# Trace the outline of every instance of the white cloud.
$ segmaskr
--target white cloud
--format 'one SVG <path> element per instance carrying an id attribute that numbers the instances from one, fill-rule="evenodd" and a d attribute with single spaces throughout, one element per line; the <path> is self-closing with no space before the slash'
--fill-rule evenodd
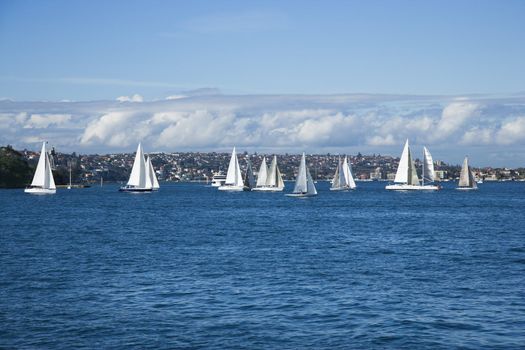
<path id="1" fill-rule="evenodd" d="M 505 122 L 501 127 L 496 134 L 496 139 L 499 144 L 506 145 L 517 144 L 521 144 L 525 142 L 525 117 L 518 117 L 516 118 Z"/>
<path id="2" fill-rule="evenodd" d="M 10 143 L 17 147 L 36 148 L 28 140 L 47 139 L 58 148 L 65 147 L 76 152 L 108 152 L 130 150 L 140 141 L 149 149 L 164 151 L 225 149 L 235 145 L 240 149 L 267 150 L 274 152 L 296 152 L 304 149 L 313 152 L 346 152 L 350 151 L 377 152 L 397 155 L 405 139 L 409 138 L 412 145 L 427 145 L 433 150 L 438 148 L 442 154 L 456 155 L 459 148 L 492 146 L 491 152 L 525 143 L 525 98 L 519 97 L 513 100 L 479 100 L 465 99 L 461 100 L 432 98 L 424 101 L 401 96 L 349 95 L 305 96 L 237 96 L 214 94 L 206 94 L 192 97 L 141 103 L 120 103 L 113 101 L 81 102 L 0 102 L 0 144 Z M 140 99 L 128 96 L 126 100 Z"/>
<path id="3" fill-rule="evenodd" d="M 459 98 L 459 100 L 465 100 L 464 102 L 453 102 L 445 107 L 442 112 L 441 118 L 438 122 L 433 135 L 433 140 L 443 140 L 459 130 L 468 120 L 474 116 L 480 107 L 479 104 L 467 101 L 463 98 Z"/>
<path id="4" fill-rule="evenodd" d="M 143 100 L 144 100 L 142 96 L 138 94 L 135 94 L 131 96 L 123 96 L 117 97 L 117 99 L 116 100 L 120 102 L 143 102 Z"/>
<path id="5" fill-rule="evenodd" d="M 71 120 L 71 115 L 67 114 L 32 114 L 26 122 L 23 128 L 32 128 L 43 129 L 47 128 L 51 126 L 59 127 Z M 25 115 L 19 114 L 15 118 L 18 122 L 25 121 Z"/>

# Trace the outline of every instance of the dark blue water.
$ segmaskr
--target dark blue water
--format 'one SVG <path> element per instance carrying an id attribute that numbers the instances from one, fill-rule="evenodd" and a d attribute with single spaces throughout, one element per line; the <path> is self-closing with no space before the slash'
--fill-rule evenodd
<path id="1" fill-rule="evenodd" d="M 136 195 L 117 192 L 117 186 L 58 191 L 54 196 L 30 196 L 19 190 L 0 190 L 0 348 L 57 348 L 156 349 L 173 348 L 264 349 L 429 348 L 524 348 L 525 342 L 525 183 L 485 183 L 475 192 L 455 192 L 450 185 L 438 193 L 394 193 L 383 190 L 385 183 L 359 183 L 359 190 L 349 193 L 329 193 L 327 183 L 318 183 L 319 197 L 306 199 L 289 198 L 280 193 L 224 193 L 199 184 L 165 184 L 158 193 Z"/>

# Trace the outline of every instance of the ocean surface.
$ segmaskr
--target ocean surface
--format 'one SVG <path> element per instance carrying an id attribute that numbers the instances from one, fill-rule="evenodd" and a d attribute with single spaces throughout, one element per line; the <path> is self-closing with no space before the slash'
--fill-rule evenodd
<path id="1" fill-rule="evenodd" d="M 397 193 L 384 190 L 385 183 L 359 183 L 357 191 L 344 193 L 329 192 L 327 182 L 318 182 L 318 197 L 305 199 L 285 197 L 282 193 L 225 193 L 201 184 L 162 184 L 159 193 L 141 194 L 118 193 L 116 185 L 71 190 L 59 189 L 54 196 L 31 196 L 19 190 L 0 190 L 0 348 L 107 349 L 171 349 L 175 348 L 230 349 L 406 349 L 485 348 L 516 349 L 525 347 L 525 183 L 484 183 L 474 192 L 458 192 L 450 182 L 438 193 Z M 286 183 L 289 192 L 294 183 Z"/>

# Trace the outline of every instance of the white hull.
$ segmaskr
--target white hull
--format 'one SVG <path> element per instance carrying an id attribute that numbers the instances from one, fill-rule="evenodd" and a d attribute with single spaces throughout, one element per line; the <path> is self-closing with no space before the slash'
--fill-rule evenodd
<path id="1" fill-rule="evenodd" d="M 346 192 L 350 190 L 354 190 L 356 188 L 344 187 L 340 187 L 338 188 L 330 188 L 330 191 L 344 191 Z"/>
<path id="2" fill-rule="evenodd" d="M 231 186 L 226 185 L 218 187 L 218 190 L 223 191 L 244 191 L 244 186 Z"/>
<path id="3" fill-rule="evenodd" d="M 134 187 L 124 186 L 119 189 L 120 192 L 140 193 L 149 193 L 153 191 L 153 189 L 151 188 L 144 188 Z"/>
<path id="4" fill-rule="evenodd" d="M 253 190 L 251 191 L 268 192 L 281 192 L 285 189 L 284 188 L 274 187 L 256 187 L 251 189 Z"/>
<path id="5" fill-rule="evenodd" d="M 477 188 L 471 187 L 457 187 L 456 190 L 465 191 L 476 190 L 479 188 L 475 187 Z"/>
<path id="6" fill-rule="evenodd" d="M 23 191 L 26 193 L 38 195 L 54 194 L 56 193 L 56 189 L 52 189 L 36 188 L 27 188 Z"/>
<path id="7" fill-rule="evenodd" d="M 303 198 L 316 196 L 317 194 L 300 193 L 289 193 L 284 195 L 291 197 L 296 197 Z"/>
<path id="8" fill-rule="evenodd" d="M 425 186 L 419 185 L 398 184 L 393 184 L 395 185 L 388 185 L 384 188 L 388 190 L 401 191 L 436 191 L 440 189 L 440 187 L 439 186 L 431 185 L 423 185 Z"/>
<path id="9" fill-rule="evenodd" d="M 216 182 L 212 182 L 211 185 L 213 187 L 218 187 L 223 186 L 224 182 L 225 181 L 220 182 L 220 181 Z"/>

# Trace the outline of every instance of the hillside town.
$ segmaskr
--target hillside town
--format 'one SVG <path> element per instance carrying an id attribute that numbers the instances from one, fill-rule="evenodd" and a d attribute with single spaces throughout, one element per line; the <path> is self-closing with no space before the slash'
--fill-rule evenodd
<path id="1" fill-rule="evenodd" d="M 55 170 L 69 171 L 71 166 L 74 183 L 123 182 L 127 180 L 134 160 L 135 153 L 118 153 L 101 155 L 95 154 L 91 155 L 69 154 L 56 152 L 53 148 L 50 152 L 50 159 Z M 209 182 L 218 171 L 226 172 L 231 153 L 175 152 L 177 153 L 156 153 L 150 154 L 153 166 L 159 179 L 163 181 L 192 181 Z M 362 181 L 392 181 L 395 176 L 399 158 L 377 154 L 365 155 L 359 153 L 355 155 L 348 155 L 355 178 Z M 307 162 L 315 180 L 331 180 L 337 166 L 339 155 L 331 154 L 307 154 Z M 525 169 L 489 168 L 474 169 L 475 176 L 479 179 L 485 181 L 509 181 L 525 179 Z M 294 179 L 301 155 L 297 154 L 276 154 L 279 167 L 285 181 Z M 458 179 L 461 165 L 453 165 L 437 160 L 435 164 L 437 181 L 446 181 Z M 265 156 L 268 163 L 274 155 L 267 154 L 249 154 L 245 152 L 238 154 L 240 165 L 244 173 L 248 158 L 256 172 Z M 31 166 L 35 166 L 40 153 L 27 150 L 20 151 Z M 420 159 L 415 159 L 415 165 L 419 170 L 422 165 Z"/>

